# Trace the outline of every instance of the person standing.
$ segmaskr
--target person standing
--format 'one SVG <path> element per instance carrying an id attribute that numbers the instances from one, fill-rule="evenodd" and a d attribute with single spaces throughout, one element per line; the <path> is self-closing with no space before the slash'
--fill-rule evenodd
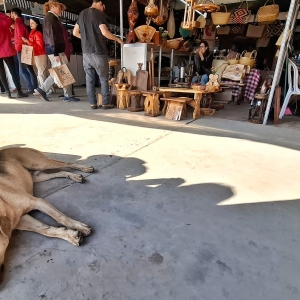
<path id="1" fill-rule="evenodd" d="M 27 39 L 29 35 L 28 32 L 27 28 L 24 23 L 22 19 L 22 13 L 21 9 L 17 8 L 13 8 L 11 12 L 12 19 L 15 21 L 14 36 L 14 40 L 15 48 L 17 52 L 17 58 L 19 67 L 19 71 L 21 75 L 24 79 L 28 89 L 28 94 L 33 94 L 35 89 L 38 85 L 37 81 L 37 77 L 34 71 L 33 66 L 21 63 L 21 54 L 23 42 L 22 38 L 26 38 Z"/>
<path id="2" fill-rule="evenodd" d="M 16 51 L 12 43 L 11 38 L 10 26 L 12 25 L 12 19 L 7 16 L 3 13 L 0 13 L 0 46 L 1 44 L 0 51 L 0 80 L 3 86 L 8 98 L 11 98 L 11 94 L 7 80 L 4 65 L 4 61 L 7 66 L 12 77 L 14 83 L 17 90 L 17 97 L 28 97 L 28 95 L 23 93 L 21 89 L 21 86 L 15 66 L 13 57 L 16 55 Z"/>
<path id="3" fill-rule="evenodd" d="M 28 45 L 33 47 L 33 53 L 35 65 L 37 69 L 38 73 L 38 77 L 39 85 L 41 86 L 47 78 L 46 74 L 48 61 L 47 60 L 47 56 L 46 54 L 42 31 L 42 26 L 40 23 L 39 19 L 35 18 L 31 17 L 33 18 L 30 18 L 30 25 L 31 31 L 29 35 L 29 38 L 27 39 L 23 37 L 23 41 Z"/>
<path id="4" fill-rule="evenodd" d="M 109 109 L 115 107 L 111 102 L 111 95 L 109 89 L 108 79 L 109 75 L 108 72 L 109 68 L 108 59 L 108 53 L 105 38 L 116 41 L 123 45 L 123 41 L 119 38 L 113 35 L 108 29 L 106 25 L 106 17 L 104 13 L 105 7 L 104 1 L 97 0 L 93 0 L 92 6 L 84 10 L 80 13 L 76 24 L 73 31 L 73 35 L 81 39 L 82 50 L 83 54 L 83 64 L 86 75 L 86 86 L 88 98 L 92 109 L 98 108 L 96 94 L 95 83 L 96 73 L 99 77 L 101 86 L 102 104 L 102 109 Z"/>
<path id="5" fill-rule="evenodd" d="M 62 12 L 66 9 L 65 5 L 55 0 L 50 0 L 43 5 L 43 8 L 45 16 L 44 22 L 43 33 L 46 51 L 51 64 L 51 68 L 59 66 L 63 63 L 61 60 L 61 55 L 65 55 L 65 44 L 64 37 L 61 25 L 59 18 Z M 51 89 L 55 82 L 53 77 L 49 76 L 40 87 L 36 88 L 35 91 L 40 98 L 46 101 L 50 101 L 49 100 L 46 93 Z M 64 92 L 64 96 L 63 100 L 70 102 L 76 102 L 80 100 L 72 96 L 72 85 L 69 85 L 63 88 Z"/>

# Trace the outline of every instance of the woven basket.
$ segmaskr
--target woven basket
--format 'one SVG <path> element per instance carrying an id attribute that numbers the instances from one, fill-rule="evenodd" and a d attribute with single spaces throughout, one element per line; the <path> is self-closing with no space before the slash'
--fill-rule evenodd
<path id="1" fill-rule="evenodd" d="M 249 57 L 245 56 L 249 52 L 244 51 L 242 52 L 239 62 L 239 64 L 246 65 L 250 66 L 250 68 L 254 68 L 253 67 L 256 61 L 257 51 L 255 50 L 253 50 L 250 55 Z"/>
<path id="2" fill-rule="evenodd" d="M 237 53 L 235 59 L 227 59 L 227 61 L 228 65 L 232 65 L 237 64 L 239 63 L 240 55 L 241 54 Z"/>
<path id="3" fill-rule="evenodd" d="M 229 21 L 231 14 L 230 12 L 227 12 L 227 7 L 223 4 L 221 4 L 220 7 L 223 6 L 225 7 L 225 12 L 217 12 L 211 13 L 211 15 L 212 21 L 214 25 L 226 25 Z"/>
<path id="4" fill-rule="evenodd" d="M 183 38 L 178 38 L 176 39 L 168 40 L 166 46 L 168 48 L 174 49 L 175 50 L 179 50 L 182 46 L 184 42 Z"/>
<path id="5" fill-rule="evenodd" d="M 279 13 L 279 5 L 277 4 L 275 4 L 274 0 L 272 5 L 266 5 L 267 1 L 264 6 L 260 7 L 257 13 L 257 21 L 261 24 L 270 24 L 277 20 Z"/>

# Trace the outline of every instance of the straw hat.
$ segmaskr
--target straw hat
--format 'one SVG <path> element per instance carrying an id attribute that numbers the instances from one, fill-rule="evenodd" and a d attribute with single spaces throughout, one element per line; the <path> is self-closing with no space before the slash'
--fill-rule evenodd
<path id="1" fill-rule="evenodd" d="M 66 10 L 66 6 L 58 1 L 56 0 L 49 0 L 48 2 L 44 3 L 43 8 L 44 15 L 45 14 L 47 14 L 50 9 L 52 5 L 56 6 L 60 5 L 62 11 L 65 11 Z"/>

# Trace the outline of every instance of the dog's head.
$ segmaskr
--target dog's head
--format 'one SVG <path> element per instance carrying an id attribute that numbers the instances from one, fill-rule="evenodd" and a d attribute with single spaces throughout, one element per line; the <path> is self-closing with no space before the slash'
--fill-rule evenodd
<path id="1" fill-rule="evenodd" d="M 0 216 L 0 277 L 3 272 L 4 268 L 4 261 L 6 249 L 8 245 L 10 236 L 11 234 L 11 223 L 8 217 L 6 216 Z"/>

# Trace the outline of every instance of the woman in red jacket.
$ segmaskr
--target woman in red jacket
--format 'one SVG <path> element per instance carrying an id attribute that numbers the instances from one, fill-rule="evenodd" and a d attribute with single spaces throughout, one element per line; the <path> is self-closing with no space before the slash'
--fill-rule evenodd
<path id="1" fill-rule="evenodd" d="M 38 73 L 37 77 L 39 82 L 39 87 L 43 84 L 47 77 L 46 70 L 47 72 L 47 64 L 48 66 L 47 56 L 45 50 L 45 46 L 43 38 L 42 29 L 39 19 L 35 18 L 32 17 L 30 20 L 30 24 L 31 32 L 30 32 L 28 40 L 24 38 L 23 39 L 24 42 L 30 46 L 33 46 L 33 50 L 34 60 Z"/>

